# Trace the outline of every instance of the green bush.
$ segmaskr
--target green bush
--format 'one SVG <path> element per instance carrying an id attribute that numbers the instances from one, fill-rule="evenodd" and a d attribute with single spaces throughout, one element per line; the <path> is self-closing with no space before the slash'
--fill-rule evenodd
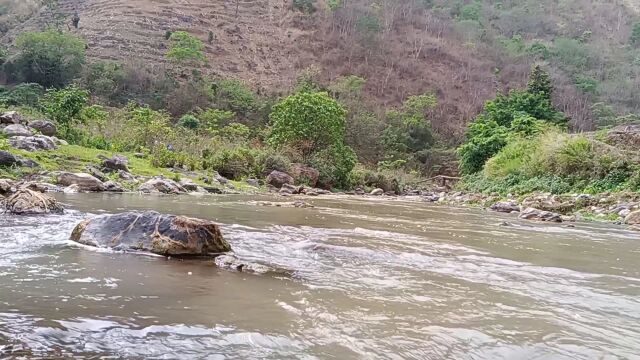
<path id="1" fill-rule="evenodd" d="M 481 17 L 482 13 L 482 5 L 479 1 L 475 1 L 465 5 L 460 9 L 460 13 L 459 18 L 462 20 L 468 20 L 479 21 Z"/>
<path id="2" fill-rule="evenodd" d="M 257 108 L 257 102 L 255 94 L 246 86 L 241 82 L 237 80 L 228 79 L 226 80 L 222 80 L 214 84 L 215 102 L 220 108 L 245 114 Z"/>
<path id="3" fill-rule="evenodd" d="M 293 7 L 296 9 L 308 14 L 314 13 L 316 9 L 315 6 L 315 0 L 293 0 Z"/>
<path id="4" fill-rule="evenodd" d="M 85 106 L 89 98 L 89 94 L 86 90 L 78 88 L 74 84 L 66 88 L 57 90 L 52 88 L 46 92 L 42 101 L 42 107 L 45 113 L 60 126 L 61 133 L 64 138 L 70 136 L 73 125 L 81 121 L 80 113 Z"/>
<path id="5" fill-rule="evenodd" d="M 171 34 L 169 39 L 171 43 L 169 50 L 165 56 L 172 61 L 182 64 L 196 64 L 206 62 L 206 58 L 204 52 L 205 46 L 203 42 L 194 36 L 185 31 L 176 31 Z"/>
<path id="6" fill-rule="evenodd" d="M 84 77 L 84 83 L 87 89 L 91 91 L 92 95 L 99 96 L 109 100 L 115 100 L 120 97 L 121 97 L 125 81 L 126 75 L 124 68 L 120 63 L 101 61 L 91 64 L 86 71 Z"/>
<path id="7" fill-rule="evenodd" d="M 318 170 L 320 174 L 318 182 L 318 185 L 324 188 L 329 189 L 336 187 L 344 189 L 349 187 L 350 183 L 350 175 L 357 162 L 357 157 L 351 148 L 341 143 L 337 143 L 330 147 L 315 154 L 310 162 L 313 167 Z"/>
<path id="8" fill-rule="evenodd" d="M 8 92 L 2 95 L 1 100 L 8 105 L 13 106 L 22 106 L 37 107 L 41 98 L 44 94 L 45 90 L 41 85 L 34 83 L 24 83 L 16 86 Z"/>
<path id="9" fill-rule="evenodd" d="M 636 45 L 640 44 L 640 22 L 636 22 L 633 27 L 632 30 L 630 37 L 630 43 L 634 45 Z"/>
<path id="10" fill-rule="evenodd" d="M 80 74 L 85 60 L 85 42 L 77 37 L 53 30 L 42 32 L 28 32 L 20 34 L 16 39 L 17 55 L 13 65 L 14 69 L 21 74 L 22 79 L 27 82 L 40 84 L 45 87 L 64 87 Z"/>
<path id="11" fill-rule="evenodd" d="M 181 117 L 178 122 L 178 125 L 187 129 L 196 130 L 200 127 L 200 121 L 196 116 L 189 114 L 188 114 Z"/>
<path id="12" fill-rule="evenodd" d="M 206 169 L 213 169 L 223 176 L 230 179 L 237 180 L 247 176 L 258 175 L 259 171 L 258 160 L 260 154 L 258 150 L 256 150 L 244 147 L 237 147 L 239 148 L 228 149 L 224 149 L 213 154 L 204 160 Z"/>
<path id="13" fill-rule="evenodd" d="M 286 156 L 281 154 L 275 153 L 266 153 L 262 155 L 259 161 L 262 168 L 261 175 L 266 176 L 270 173 L 275 170 L 283 172 L 288 173 L 291 167 L 291 160 Z"/>

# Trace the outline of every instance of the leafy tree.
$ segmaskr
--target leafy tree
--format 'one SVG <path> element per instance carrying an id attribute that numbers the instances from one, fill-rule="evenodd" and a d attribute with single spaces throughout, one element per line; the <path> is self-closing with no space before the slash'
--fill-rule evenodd
<path id="1" fill-rule="evenodd" d="M 87 103 L 89 96 L 88 92 L 73 85 L 63 89 L 51 89 L 46 92 L 42 101 L 42 105 L 44 112 L 60 125 L 63 136 L 71 136 L 72 126 L 79 121 L 81 121 L 80 113 Z"/>
<path id="2" fill-rule="evenodd" d="M 206 62 L 206 58 L 204 52 L 205 46 L 203 42 L 194 36 L 185 31 L 176 31 L 171 34 L 169 39 L 171 42 L 170 48 L 166 55 L 167 58 L 177 63 L 188 64 Z"/>
<path id="3" fill-rule="evenodd" d="M 93 95 L 100 96 L 107 99 L 112 100 L 122 96 L 122 89 L 126 78 L 126 74 L 122 65 L 118 63 L 112 62 L 101 61 L 91 64 L 86 71 L 85 69 L 84 83 L 87 88 Z"/>
<path id="4" fill-rule="evenodd" d="M 18 52 L 15 62 L 14 67 L 26 82 L 38 83 L 46 87 L 64 87 L 81 72 L 85 59 L 85 42 L 77 37 L 52 30 L 42 32 L 29 32 L 19 35 L 15 42 Z"/>
<path id="5" fill-rule="evenodd" d="M 487 160 L 500 151 L 508 142 L 508 131 L 504 126 L 500 126 L 495 120 L 491 120 L 485 117 L 480 117 L 470 124 L 466 135 L 467 139 L 464 144 L 459 147 L 457 151 L 460 158 L 460 167 L 463 173 L 468 174 L 474 173 L 480 171 Z"/>
<path id="6" fill-rule="evenodd" d="M 338 187 L 339 188 L 346 188 L 349 184 L 349 176 L 357 163 L 357 157 L 355 153 L 352 149 L 341 142 L 339 142 L 327 148 L 316 153 L 311 160 L 311 165 L 318 170 L 320 174 L 318 183 L 321 187 L 328 188 Z"/>
<path id="7" fill-rule="evenodd" d="M 414 154 L 431 148 L 435 141 L 429 120 L 425 115 L 426 111 L 433 108 L 437 105 L 437 100 L 434 94 L 425 94 L 409 97 L 403 104 L 402 109 L 389 111 L 386 115 L 388 125 L 382 135 L 382 143 L 386 150 L 386 155 L 387 159 L 395 160 L 406 157 L 407 154 Z"/>
<path id="8" fill-rule="evenodd" d="M 550 77 L 548 73 L 542 69 L 540 65 L 535 65 L 532 70 L 530 74 L 529 79 L 527 86 L 527 92 L 534 94 L 541 94 L 547 99 L 551 99 L 553 88 Z"/>
<path id="9" fill-rule="evenodd" d="M 240 81 L 231 79 L 225 79 L 227 80 L 222 80 L 213 85 L 214 91 L 215 102 L 217 106 L 222 108 L 243 114 L 245 114 L 256 108 L 256 97 L 254 93 Z"/>
<path id="10" fill-rule="evenodd" d="M 335 144 L 343 142 L 345 133 L 345 121 L 346 111 L 341 105 L 324 92 L 310 93 L 306 91 L 289 96 L 274 106 L 270 117 L 272 129 L 268 139 L 270 144 L 276 147 L 288 145 L 297 147 L 306 159 L 311 153 L 330 147 Z"/>
<path id="11" fill-rule="evenodd" d="M 465 5 L 460 9 L 460 16 L 461 20 L 468 20 L 479 21 L 481 16 L 482 9 L 482 5 L 479 1 L 475 1 Z"/>

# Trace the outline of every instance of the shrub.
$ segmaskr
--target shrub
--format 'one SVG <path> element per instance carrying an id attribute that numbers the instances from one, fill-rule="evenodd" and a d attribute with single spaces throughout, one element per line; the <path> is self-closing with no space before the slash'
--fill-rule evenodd
<path id="1" fill-rule="evenodd" d="M 272 126 L 268 141 L 276 148 L 289 145 L 299 149 L 305 158 L 315 152 L 343 142 L 345 131 L 345 118 L 346 112 L 342 106 L 324 92 L 314 93 L 302 92 L 290 96 L 275 105 L 270 116 Z"/>
<path id="2" fill-rule="evenodd" d="M 123 85 L 125 81 L 126 74 L 122 65 L 118 63 L 112 62 L 101 61 L 91 64 L 88 68 L 84 76 L 84 83 L 88 90 L 94 95 L 103 97 L 109 100 L 115 100 L 121 95 L 120 93 L 123 89 Z"/>
<path id="3" fill-rule="evenodd" d="M 261 157 L 260 161 L 262 169 L 261 174 L 265 176 L 275 170 L 283 172 L 289 172 L 291 165 L 291 160 L 284 155 L 276 153 L 266 153 Z"/>
<path id="4" fill-rule="evenodd" d="M 481 16 L 482 6 L 480 2 L 476 1 L 465 5 L 460 9 L 460 13 L 459 17 L 463 20 L 468 20 L 479 21 Z"/>
<path id="5" fill-rule="evenodd" d="M 202 128 L 207 130 L 212 133 L 217 133 L 219 127 L 224 126 L 232 122 L 230 121 L 235 118 L 235 113 L 228 111 L 218 109 L 210 108 L 211 109 L 201 110 L 197 114 L 197 116 L 200 120 Z"/>
<path id="6" fill-rule="evenodd" d="M 73 85 L 66 88 L 58 90 L 52 89 L 46 92 L 42 101 L 42 105 L 44 112 L 60 125 L 62 136 L 71 136 L 70 131 L 74 124 L 82 120 L 80 113 L 88 101 L 89 95 L 87 91 Z"/>
<path id="7" fill-rule="evenodd" d="M 464 144 L 459 147 L 457 151 L 460 158 L 460 168 L 464 174 L 471 174 L 480 171 L 487 160 L 497 153 L 507 144 L 508 134 L 507 130 L 504 126 L 500 126 L 495 120 L 489 120 L 484 117 L 480 117 L 470 124 L 466 134 L 466 140 Z"/>
<path id="8" fill-rule="evenodd" d="M 320 174 L 318 182 L 319 186 L 329 189 L 334 187 L 343 188 L 349 187 L 350 181 L 350 175 L 357 162 L 357 157 L 351 148 L 341 143 L 337 143 L 330 147 L 315 154 L 311 161 L 311 165 L 318 170 Z"/>
<path id="9" fill-rule="evenodd" d="M 26 82 L 37 83 L 45 87 L 63 87 L 80 74 L 85 60 L 85 42 L 79 38 L 53 30 L 41 32 L 28 32 L 19 35 L 16 40 L 16 44 L 18 51 L 14 66 Z"/>
<path id="10" fill-rule="evenodd" d="M 44 94 L 45 90 L 41 85 L 34 83 L 24 83 L 16 86 L 10 91 L 2 96 L 2 100 L 8 105 L 17 106 L 24 106 L 37 107 L 39 103 L 40 99 Z"/>
<path id="11" fill-rule="evenodd" d="M 630 37 L 630 40 L 631 44 L 636 45 L 640 44 L 640 22 L 636 22 L 633 27 L 632 30 Z"/>
<path id="12" fill-rule="evenodd" d="M 181 117 L 178 122 L 178 125 L 185 128 L 193 130 L 197 130 L 200 126 L 200 122 L 198 118 L 193 115 L 189 114 L 188 114 Z"/>
<path id="13" fill-rule="evenodd" d="M 316 10 L 315 7 L 315 0 L 293 0 L 293 7 L 296 9 L 308 14 L 312 13 Z"/>
<path id="14" fill-rule="evenodd" d="M 205 46 L 203 42 L 194 36 L 185 31 L 176 31 L 171 34 L 169 39 L 171 43 L 169 50 L 166 55 L 167 58 L 175 62 L 183 64 L 196 64 L 206 62 L 206 58 L 204 52 Z"/>
<path id="15" fill-rule="evenodd" d="M 257 107 L 256 98 L 253 92 L 241 82 L 237 80 L 231 80 L 222 80 L 214 84 L 214 89 L 215 103 L 221 108 L 238 112 L 245 114 L 253 110 Z"/>
<path id="16" fill-rule="evenodd" d="M 236 180 L 249 175 L 257 175 L 258 171 L 257 164 L 257 160 L 260 153 L 256 150 L 244 147 L 237 147 L 239 148 L 228 149 L 224 149 L 211 155 L 209 158 L 205 159 L 205 168 L 216 170 L 218 173 L 227 178 Z"/>

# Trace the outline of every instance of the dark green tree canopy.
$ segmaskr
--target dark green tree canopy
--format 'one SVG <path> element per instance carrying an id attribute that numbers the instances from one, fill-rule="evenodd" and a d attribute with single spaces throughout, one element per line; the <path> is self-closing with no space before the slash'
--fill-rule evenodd
<path id="1" fill-rule="evenodd" d="M 19 35 L 16 41 L 18 53 L 13 67 L 24 82 L 37 83 L 45 87 L 64 87 L 80 74 L 85 60 L 85 42 L 75 36 L 52 30 L 41 32 L 30 32 Z"/>

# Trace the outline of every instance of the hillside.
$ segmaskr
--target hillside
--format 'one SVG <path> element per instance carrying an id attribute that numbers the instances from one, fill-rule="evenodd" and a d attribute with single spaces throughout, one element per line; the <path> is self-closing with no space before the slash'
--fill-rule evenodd
<path id="1" fill-rule="evenodd" d="M 56 25 L 75 32 L 88 41 L 88 55 L 91 60 L 112 60 L 159 68 L 166 65 L 167 31 L 185 30 L 205 41 L 208 64 L 201 70 L 208 75 L 242 80 L 260 93 L 276 94 L 288 91 L 301 71 L 310 66 L 319 67 L 321 80 L 326 84 L 342 75 L 354 74 L 367 79 L 364 102 L 378 113 L 386 107 L 400 104 L 408 96 L 432 91 L 437 94 L 439 104 L 430 116 L 435 130 L 446 140 L 455 143 L 461 139 L 465 126 L 479 111 L 483 103 L 498 92 L 523 86 L 532 62 L 542 62 L 552 67 L 556 91 L 555 102 L 570 115 L 574 130 L 591 130 L 597 121 L 592 110 L 592 104 L 603 102 L 619 115 L 639 111 L 638 91 L 640 87 L 640 52 L 627 44 L 631 28 L 638 17 L 638 2 L 634 0 L 613 3 L 587 0 L 572 0 L 559 5 L 555 1 L 498 3 L 487 1 L 468 2 L 359 0 L 346 2 L 332 11 L 324 1 L 315 2 L 315 11 L 307 14 L 293 7 L 291 1 L 261 0 L 217 1 L 195 0 L 58 0 L 36 9 L 27 20 L 9 26 L 2 40 L 7 45 L 21 32 Z M 81 17 L 78 30 L 70 27 L 70 19 L 75 12 Z M 20 7 L 23 12 L 36 7 L 25 7 L 26 2 Z M 544 55 L 529 51 L 541 48 Z"/>

